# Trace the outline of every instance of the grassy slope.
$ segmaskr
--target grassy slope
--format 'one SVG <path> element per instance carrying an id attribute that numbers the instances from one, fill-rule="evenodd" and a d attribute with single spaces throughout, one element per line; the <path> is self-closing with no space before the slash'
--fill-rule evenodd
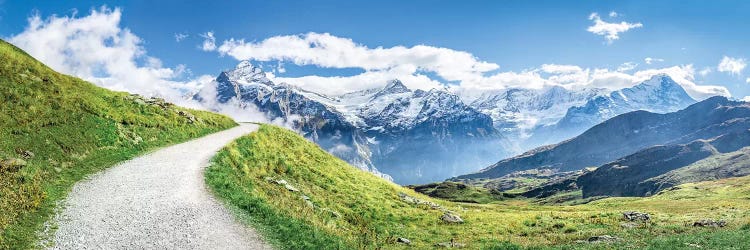
<path id="1" fill-rule="evenodd" d="M 239 139 L 222 150 L 213 160 L 214 164 L 207 170 L 207 181 L 217 194 L 243 213 L 245 218 L 279 246 L 286 249 L 333 248 L 406 248 L 395 242 L 396 237 L 404 237 L 412 240 L 412 247 L 428 248 L 439 242 L 445 242 L 453 238 L 470 248 L 503 249 L 516 246 L 538 248 L 581 248 L 624 247 L 683 248 L 692 243 L 710 249 L 730 247 L 750 248 L 750 177 L 739 178 L 685 185 L 650 198 L 611 198 L 575 206 L 547 206 L 535 205 L 523 200 L 511 200 L 489 204 L 457 203 L 433 199 L 365 173 L 328 154 L 312 143 L 288 130 L 265 125 L 255 133 Z M 460 214 L 466 223 L 457 225 L 446 224 L 439 219 L 441 212 L 408 204 L 399 199 L 399 192 L 437 203 Z M 622 229 L 621 211 L 644 211 L 652 214 L 653 222 L 634 229 Z M 725 219 L 729 224 L 728 228 L 717 230 L 691 227 L 689 223 L 702 218 Z M 589 237 L 604 234 L 616 235 L 624 240 L 613 245 L 574 243 Z M 287 191 L 283 186 L 267 181 L 267 177 L 275 180 L 284 179 L 310 197 L 316 208 L 309 207 L 298 193 Z M 333 216 L 330 210 L 336 211 L 341 217 Z"/>
<path id="2" fill-rule="evenodd" d="M 461 183 L 445 181 L 447 182 L 433 183 L 422 185 L 411 185 L 406 187 L 428 196 L 445 200 L 458 202 L 479 203 L 487 203 L 499 201 L 504 199 L 501 192 L 490 190 L 480 187 L 473 186 Z"/>
<path id="3" fill-rule="evenodd" d="M 56 202 L 63 198 L 74 183 L 89 174 L 161 146 L 172 144 L 237 125 L 230 118 L 210 113 L 173 107 L 164 109 L 151 105 L 139 104 L 129 99 L 127 93 L 109 91 L 79 79 L 57 73 L 10 44 L 0 40 L 0 128 L 0 158 L 20 158 L 18 152 L 31 151 L 35 156 L 27 160 L 29 165 L 17 170 L 0 170 L 0 248 L 32 248 L 37 240 L 37 232 L 53 212 Z M 189 124 L 186 118 L 176 114 L 177 109 L 189 112 L 203 120 L 194 124 Z"/>

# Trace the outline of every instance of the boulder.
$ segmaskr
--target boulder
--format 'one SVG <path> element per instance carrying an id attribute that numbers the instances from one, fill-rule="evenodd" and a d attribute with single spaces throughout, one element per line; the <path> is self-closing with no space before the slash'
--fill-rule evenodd
<path id="1" fill-rule="evenodd" d="M 589 240 L 586 240 L 590 243 L 610 243 L 618 241 L 619 239 L 620 238 L 608 235 L 602 235 L 598 236 L 593 236 L 587 239 Z"/>
<path id="2" fill-rule="evenodd" d="M 411 243 L 412 242 L 408 239 L 399 237 L 398 239 L 397 237 L 397 242 L 400 243 L 407 244 L 405 245 L 410 245 Z"/>
<path id="3" fill-rule="evenodd" d="M 633 228 L 637 228 L 639 225 L 639 223 L 633 222 L 625 222 L 620 224 L 622 228 L 629 229 Z"/>
<path id="4" fill-rule="evenodd" d="M 440 218 L 442 221 L 450 223 L 463 223 L 464 221 L 456 214 L 449 212 L 445 212 Z"/>
<path id="5" fill-rule="evenodd" d="M 9 172 L 16 171 L 23 167 L 27 164 L 25 160 L 14 158 L 10 158 L 8 159 L 0 160 L 0 172 Z"/>
<path id="6" fill-rule="evenodd" d="M 465 244 L 456 242 L 455 239 L 451 239 L 451 241 L 449 242 L 445 242 L 437 243 L 434 245 L 438 247 L 453 248 L 461 248 L 465 247 Z"/>
<path id="7" fill-rule="evenodd" d="M 192 114 L 188 112 L 182 110 L 178 110 L 177 113 L 179 115 L 186 118 L 188 121 L 188 123 L 192 124 L 199 121 L 198 120 L 198 119 Z"/>
<path id="8" fill-rule="evenodd" d="M 649 221 L 650 219 L 650 215 L 646 213 L 644 213 L 633 211 L 626 211 L 628 212 L 623 212 L 623 216 L 625 220 L 632 221 Z"/>
<path id="9" fill-rule="evenodd" d="M 22 158 L 26 159 L 30 159 L 34 157 L 35 155 L 34 153 L 28 150 L 16 149 L 16 153 L 19 154 Z"/>
<path id="10" fill-rule="evenodd" d="M 289 191 L 294 192 L 298 192 L 301 190 L 299 190 L 295 187 L 289 184 L 285 184 L 284 187 Z"/>
<path id="11" fill-rule="evenodd" d="M 693 227 L 724 227 L 727 225 L 726 221 L 722 220 L 714 221 L 716 220 L 708 219 L 704 219 L 702 220 L 696 221 L 693 223 Z"/>

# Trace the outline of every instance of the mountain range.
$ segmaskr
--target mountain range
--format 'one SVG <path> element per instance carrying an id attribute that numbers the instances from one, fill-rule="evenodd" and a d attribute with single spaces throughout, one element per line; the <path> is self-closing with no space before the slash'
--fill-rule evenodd
<path id="1" fill-rule="evenodd" d="M 408 89 L 400 80 L 389 80 L 383 87 L 330 96 L 303 89 L 284 83 L 275 83 L 259 68 L 244 60 L 234 68 L 220 73 L 217 78 L 192 97 L 211 109 L 220 111 L 220 107 L 228 105 L 260 110 L 269 120 L 281 119 L 331 153 L 362 169 L 401 184 L 414 184 L 431 182 L 475 171 L 502 158 L 543 144 L 556 143 L 575 136 L 602 121 L 626 112 L 641 110 L 663 113 L 679 110 L 695 102 L 681 87 L 668 76 L 661 74 L 632 87 L 610 92 L 599 88 L 572 90 L 557 86 L 543 89 L 530 89 L 516 88 L 487 93 L 467 104 L 461 97 L 447 90 L 433 89 L 428 91 Z"/>
<path id="2" fill-rule="evenodd" d="M 480 179 L 503 179 L 516 173 L 536 169 L 553 169 L 560 172 L 577 172 L 549 182 L 524 193 L 529 196 L 550 195 L 560 191 L 581 190 L 583 198 L 607 196 L 647 196 L 655 194 L 662 190 L 684 183 L 719 179 L 747 175 L 750 171 L 750 165 L 742 159 L 747 159 L 746 152 L 750 151 L 750 103 L 733 101 L 724 97 L 716 96 L 694 104 L 682 110 L 664 114 L 636 111 L 617 116 L 595 126 L 575 138 L 560 143 L 537 148 L 520 155 L 503 160 L 479 172 L 456 177 L 450 180 L 469 182 Z M 597 167 L 591 171 L 587 167 Z"/>
<path id="3" fill-rule="evenodd" d="M 307 138 L 313 141 L 331 153 L 362 169 L 399 183 L 419 183 L 439 180 L 471 170 L 471 166 L 486 165 L 503 156 L 506 141 L 493 127 L 492 118 L 464 104 L 458 96 L 443 90 L 411 90 L 398 80 L 389 81 L 383 88 L 369 89 L 336 96 L 329 96 L 305 90 L 283 83 L 278 84 L 269 80 L 261 69 L 242 61 L 235 69 L 225 71 L 193 97 L 211 108 L 216 109 L 222 105 L 254 106 L 270 119 L 282 119 L 290 123 Z"/>

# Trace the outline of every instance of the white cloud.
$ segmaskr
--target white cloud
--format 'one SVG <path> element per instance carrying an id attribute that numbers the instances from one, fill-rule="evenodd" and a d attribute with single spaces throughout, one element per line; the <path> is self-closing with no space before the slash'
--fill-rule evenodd
<path id="1" fill-rule="evenodd" d="M 480 61 L 470 53 L 443 48 L 421 45 L 410 47 L 398 46 L 387 48 L 380 47 L 372 48 L 356 43 L 350 39 L 338 37 L 325 33 L 306 33 L 308 34 L 280 36 L 271 37 L 259 42 L 248 42 L 232 39 L 225 41 L 217 49 L 222 55 L 228 55 L 240 60 L 270 61 L 275 60 L 288 61 L 298 65 L 314 65 L 327 68 L 359 68 L 369 71 L 388 71 L 397 67 L 408 68 L 414 72 L 421 71 L 433 72 L 445 80 L 454 81 L 478 76 L 483 73 L 495 70 L 499 68 L 497 64 Z"/>
<path id="2" fill-rule="evenodd" d="M 711 73 L 713 71 L 710 67 L 706 67 L 704 68 L 698 72 L 699 74 L 700 75 L 704 77 Z"/>
<path id="3" fill-rule="evenodd" d="M 617 12 L 613 11 L 612 10 L 609 14 L 609 17 L 615 18 L 613 17 L 618 17 L 619 15 Z"/>
<path id="4" fill-rule="evenodd" d="M 645 63 L 648 64 L 652 64 L 654 62 L 664 62 L 664 59 L 656 58 L 646 57 L 644 60 Z"/>
<path id="5" fill-rule="evenodd" d="M 185 39 L 189 37 L 189 35 L 184 33 L 175 33 L 174 35 L 176 42 L 180 42 Z"/>
<path id="6" fill-rule="evenodd" d="M 214 36 L 214 32 L 210 31 L 199 35 L 205 39 L 200 47 L 203 51 L 212 51 L 216 50 L 216 44 L 215 42 L 216 40 Z"/>
<path id="7" fill-rule="evenodd" d="M 189 89 L 193 89 L 200 83 L 196 80 L 181 81 L 189 71 L 184 64 L 172 68 L 163 66 L 160 59 L 148 56 L 142 45 L 143 41 L 129 30 L 120 27 L 121 9 L 109 9 L 104 7 L 93 11 L 87 16 L 54 16 L 44 19 L 38 15 L 32 15 L 28 20 L 28 25 L 23 32 L 8 38 L 9 42 L 19 47 L 50 67 L 63 73 L 73 75 L 110 89 L 152 96 L 162 96 L 175 102 L 183 99 L 178 97 Z"/>
<path id="8" fill-rule="evenodd" d="M 725 56 L 724 56 L 720 62 L 717 68 L 718 72 L 727 72 L 733 75 L 740 75 L 743 69 L 747 66 L 746 59 L 742 58 L 736 58 Z"/>
<path id="9" fill-rule="evenodd" d="M 618 73 L 619 72 L 623 72 L 630 71 L 634 69 L 638 66 L 638 64 L 633 62 L 625 62 L 617 68 Z"/>
<path id="10" fill-rule="evenodd" d="M 746 96 L 742 99 L 741 100 L 745 102 L 750 102 L 750 96 Z"/>
<path id="11" fill-rule="evenodd" d="M 750 78 L 747 78 L 746 81 L 746 83 L 750 83 Z"/>
<path id="12" fill-rule="evenodd" d="M 541 66 L 541 70 L 547 73 L 553 73 L 557 74 L 566 73 L 570 73 L 579 72 L 583 70 L 578 66 L 574 65 L 568 65 L 548 64 L 544 64 Z"/>
<path id="13" fill-rule="evenodd" d="M 411 47 L 397 46 L 389 48 L 378 47 L 372 48 L 356 43 L 350 39 L 337 37 L 329 34 L 308 33 L 302 35 L 280 36 L 271 37 L 261 41 L 250 43 L 235 39 L 224 40 L 216 51 L 222 55 L 228 55 L 240 60 L 248 59 L 263 62 L 278 62 L 274 74 L 269 74 L 269 78 L 277 82 L 284 82 L 321 93 L 331 95 L 372 88 L 381 87 L 389 80 L 397 78 L 410 88 L 415 89 L 447 88 L 459 94 L 468 101 L 488 91 L 495 91 L 511 88 L 527 88 L 538 89 L 553 86 L 561 86 L 572 89 L 596 87 L 616 89 L 632 86 L 657 73 L 668 73 L 687 90 L 690 95 L 698 99 L 718 94 L 730 95 L 726 88 L 717 86 L 696 85 L 693 78 L 695 71 L 691 65 L 677 66 L 669 68 L 643 70 L 631 73 L 638 65 L 633 62 L 625 63 L 614 70 L 598 68 L 584 68 L 574 65 L 548 64 L 518 72 L 513 71 L 495 72 L 499 65 L 479 60 L 470 53 L 443 48 L 422 45 Z M 311 75 L 299 77 L 284 77 L 278 67 L 282 63 L 292 63 L 296 65 L 312 65 L 325 68 L 349 68 L 362 69 L 363 73 L 351 76 L 323 76 Z M 452 82 L 447 85 L 445 80 Z"/>
<path id="14" fill-rule="evenodd" d="M 635 28 L 643 27 L 642 23 L 630 23 L 623 21 L 619 23 L 610 23 L 602 20 L 598 13 L 591 13 L 589 19 L 595 23 L 586 30 L 597 35 L 604 36 L 608 43 L 611 44 L 615 40 L 620 39 L 619 34 Z"/>

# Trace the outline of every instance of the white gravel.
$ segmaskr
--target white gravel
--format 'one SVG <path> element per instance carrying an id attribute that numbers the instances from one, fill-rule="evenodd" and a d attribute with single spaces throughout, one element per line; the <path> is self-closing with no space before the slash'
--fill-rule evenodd
<path id="1" fill-rule="evenodd" d="M 162 149 L 115 166 L 76 184 L 62 205 L 64 206 L 54 219 L 53 223 L 58 225 L 52 248 L 59 249 L 271 249 L 262 240 L 255 231 L 242 225 L 221 203 L 213 198 L 204 182 L 203 172 L 211 157 L 220 149 L 233 140 L 257 129 L 257 125 L 243 124 L 238 127 L 206 136 L 195 140 Z"/>

